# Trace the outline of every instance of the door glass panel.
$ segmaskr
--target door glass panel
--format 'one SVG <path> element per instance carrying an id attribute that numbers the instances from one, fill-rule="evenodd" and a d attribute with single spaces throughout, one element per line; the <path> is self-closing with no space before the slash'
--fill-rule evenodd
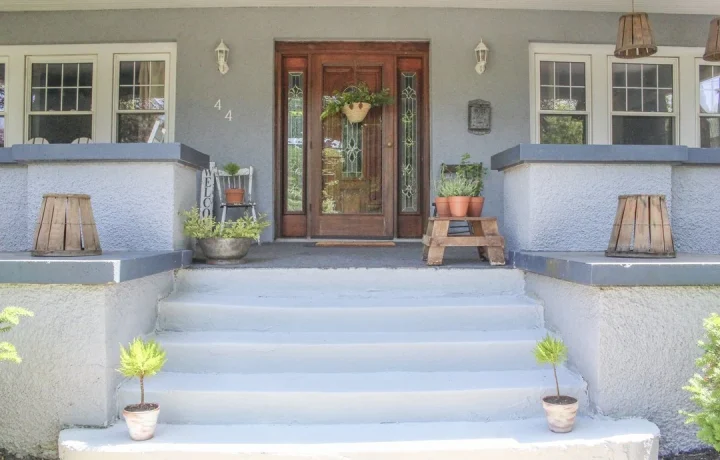
<path id="1" fill-rule="evenodd" d="M 289 72 L 287 104 L 287 137 L 287 163 L 286 167 L 287 177 L 286 202 L 286 210 L 290 212 L 301 212 L 303 208 L 303 194 L 304 186 L 303 173 L 304 151 L 303 147 L 304 133 L 304 92 L 303 72 Z"/>
<path id="2" fill-rule="evenodd" d="M 341 114 L 330 116 L 324 120 L 322 125 L 323 139 L 322 166 L 322 214 L 382 214 L 382 108 L 372 108 L 363 122 L 351 123 Z M 348 72 L 337 71 L 325 72 L 323 89 L 324 103 L 335 90 L 343 91 L 352 80 L 353 70 L 348 68 Z M 358 73 L 369 86 L 371 91 L 379 91 L 381 87 L 381 76 L 380 69 L 367 68 Z"/>
<path id="3" fill-rule="evenodd" d="M 418 168 L 418 118 L 417 95 L 417 74 L 413 72 L 402 72 L 400 80 L 400 105 L 399 109 L 400 129 L 400 157 L 401 161 L 400 170 L 400 209 L 402 213 L 414 213 L 418 211 L 418 186 L 417 182 Z"/>

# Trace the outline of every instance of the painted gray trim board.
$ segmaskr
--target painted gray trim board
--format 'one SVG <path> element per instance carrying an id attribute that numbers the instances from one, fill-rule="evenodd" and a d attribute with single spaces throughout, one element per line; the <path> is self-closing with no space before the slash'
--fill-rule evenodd
<path id="1" fill-rule="evenodd" d="M 720 255 L 690 254 L 678 254 L 676 258 L 670 259 L 607 258 L 602 252 L 529 252 L 511 251 L 509 257 L 514 267 L 533 273 L 580 284 L 595 286 L 701 286 L 720 285 Z"/>
<path id="2" fill-rule="evenodd" d="M 152 252 L 107 252 L 100 256 L 76 257 L 32 257 L 29 252 L 15 253 L 0 253 L 0 283 L 27 284 L 97 284 L 120 283 L 189 266 L 192 259 L 192 252 L 188 250 Z"/>
<path id="3" fill-rule="evenodd" d="M 0 148 L 0 164 L 15 164 L 16 162 L 14 158 L 13 157 L 11 148 Z"/>
<path id="4" fill-rule="evenodd" d="M 21 144 L 12 146 L 11 156 L 17 163 L 50 162 L 66 162 L 81 161 L 104 162 L 116 161 L 127 162 L 177 162 L 196 169 L 205 169 L 209 167 L 210 157 L 186 145 L 178 143 L 167 144 L 159 143 L 143 143 L 127 144 L 108 143 L 104 144 Z"/>

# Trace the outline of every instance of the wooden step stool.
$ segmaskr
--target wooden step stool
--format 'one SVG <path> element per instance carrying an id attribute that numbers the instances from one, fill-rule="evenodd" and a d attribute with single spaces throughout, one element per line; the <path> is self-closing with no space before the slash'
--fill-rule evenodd
<path id="1" fill-rule="evenodd" d="M 432 266 L 442 265 L 445 248 L 452 246 L 477 247 L 480 258 L 488 260 L 491 265 L 505 265 L 504 246 L 504 238 L 499 234 L 497 218 L 493 217 L 430 217 L 428 223 L 427 230 L 422 240 L 424 247 L 423 260 L 427 260 L 427 265 Z M 472 236 L 448 236 L 451 221 L 466 221 L 472 230 Z"/>

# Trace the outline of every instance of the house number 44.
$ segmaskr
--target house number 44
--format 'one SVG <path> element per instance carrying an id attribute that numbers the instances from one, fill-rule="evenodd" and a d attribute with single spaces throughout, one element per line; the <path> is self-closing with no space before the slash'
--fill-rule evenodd
<path id="1" fill-rule="evenodd" d="M 222 106 L 221 101 L 219 98 L 213 107 L 220 111 L 222 110 Z M 232 121 L 232 110 L 229 110 L 226 114 L 224 118 L 228 120 L 228 121 Z"/>

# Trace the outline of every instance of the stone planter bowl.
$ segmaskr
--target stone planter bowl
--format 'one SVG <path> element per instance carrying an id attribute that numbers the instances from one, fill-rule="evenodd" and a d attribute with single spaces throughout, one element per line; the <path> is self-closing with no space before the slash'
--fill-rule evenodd
<path id="1" fill-rule="evenodd" d="M 207 263 L 213 265 L 226 265 L 239 264 L 247 254 L 254 240 L 250 238 L 206 238 L 197 240 L 200 246 L 207 259 Z"/>

